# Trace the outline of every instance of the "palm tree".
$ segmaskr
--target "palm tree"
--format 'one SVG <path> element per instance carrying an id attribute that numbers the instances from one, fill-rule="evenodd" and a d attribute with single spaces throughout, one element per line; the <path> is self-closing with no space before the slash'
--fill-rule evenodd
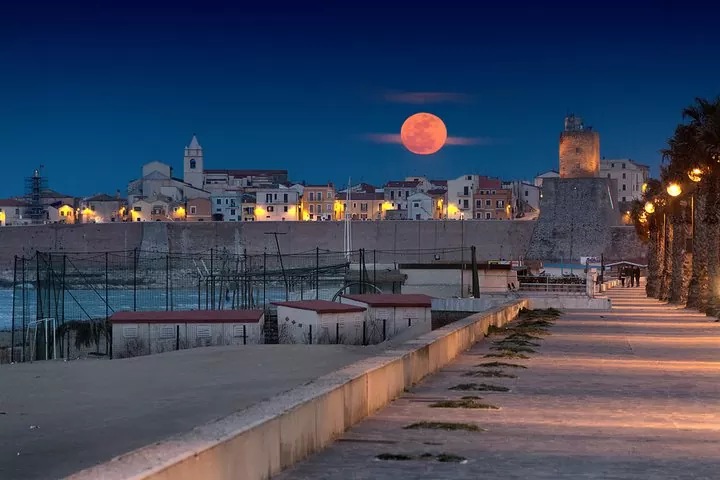
<path id="1" fill-rule="evenodd" d="M 665 217 L 662 203 L 658 197 L 661 193 L 662 186 L 659 180 L 653 179 L 648 179 L 641 203 L 643 203 L 643 212 L 636 213 L 634 217 L 637 230 L 643 229 L 647 230 L 640 235 L 642 239 L 647 234 L 648 242 L 648 275 L 646 285 L 646 292 L 649 297 L 659 298 L 660 294 L 661 273 L 664 268 L 664 248 L 665 244 L 664 227 L 664 221 Z M 645 204 L 652 203 L 654 210 L 650 213 L 645 210 Z M 641 221 L 644 217 L 645 221 Z"/>
<path id="2" fill-rule="evenodd" d="M 697 98 L 695 104 L 684 109 L 683 117 L 690 122 L 687 126 L 691 133 L 683 132 L 682 142 L 687 143 L 687 150 L 691 151 L 695 165 L 703 174 L 695 193 L 694 237 L 693 242 L 694 251 L 691 284 L 688 300 L 688 306 L 697 308 L 712 314 L 716 312 L 719 301 L 716 279 L 720 271 L 719 241 L 720 231 L 720 192 L 718 182 L 720 178 L 720 167 L 717 160 L 720 156 L 720 96 L 713 101 Z"/>

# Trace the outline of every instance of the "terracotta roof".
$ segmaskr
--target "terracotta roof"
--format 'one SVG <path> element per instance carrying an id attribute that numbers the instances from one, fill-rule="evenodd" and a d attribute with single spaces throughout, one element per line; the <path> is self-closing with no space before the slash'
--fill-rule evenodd
<path id="1" fill-rule="evenodd" d="M 495 189 L 501 189 L 502 183 L 499 179 L 495 179 L 486 177 L 480 177 L 478 181 L 478 188 L 484 189 L 488 188 Z"/>
<path id="2" fill-rule="evenodd" d="M 217 169 L 216 169 L 206 169 L 203 173 L 210 174 L 225 174 L 236 177 L 259 176 L 287 175 L 288 171 L 286 170 L 266 170 L 262 169 L 248 170 Z"/>
<path id="3" fill-rule="evenodd" d="M 92 202 L 102 202 L 117 201 L 121 201 L 121 199 L 107 194 L 101 193 L 103 194 L 99 194 L 86 198 L 85 201 Z"/>
<path id="4" fill-rule="evenodd" d="M 437 195 L 444 195 L 446 192 L 446 190 L 442 189 L 430 189 L 432 190 L 428 190 L 426 193 L 432 196 Z"/>
<path id="5" fill-rule="evenodd" d="M 430 180 L 430 183 L 434 185 L 441 186 L 447 186 L 448 181 L 446 180 Z"/>
<path id="6" fill-rule="evenodd" d="M 411 188 L 416 187 L 418 186 L 420 182 L 418 181 L 390 181 L 385 184 L 385 187 L 389 187 L 396 188 L 400 187 L 403 188 Z"/>
<path id="7" fill-rule="evenodd" d="M 431 303 L 432 297 L 422 294 L 349 294 L 341 297 L 360 302 L 361 302 L 373 307 L 431 307 Z"/>
<path id="8" fill-rule="evenodd" d="M 339 313 L 362 312 L 367 308 L 324 300 L 302 300 L 300 301 L 276 302 L 271 303 L 274 305 L 305 310 L 310 310 L 319 313 Z"/>
<path id="9" fill-rule="evenodd" d="M 350 197 L 351 202 L 356 200 L 360 201 L 365 200 L 374 200 L 378 201 L 380 200 L 384 200 L 384 193 L 355 193 L 351 192 Z M 340 201 L 346 201 L 347 197 L 347 193 L 336 194 L 336 199 Z"/>
<path id="10" fill-rule="evenodd" d="M 15 207 L 24 207 L 29 205 L 25 202 L 20 200 L 12 199 L 0 199 L 0 206 Z"/>
<path id="11" fill-rule="evenodd" d="M 134 312 L 117 312 L 112 315 L 110 319 L 111 323 L 255 323 L 259 322 L 264 313 L 263 310 L 193 310 L 191 311 L 156 311 Z"/>

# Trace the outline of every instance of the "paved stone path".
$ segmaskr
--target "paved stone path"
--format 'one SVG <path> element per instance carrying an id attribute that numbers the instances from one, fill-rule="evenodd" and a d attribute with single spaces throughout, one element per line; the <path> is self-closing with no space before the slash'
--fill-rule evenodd
<path id="1" fill-rule="evenodd" d="M 281 480 L 310 479 L 596 479 L 720 479 L 720 323 L 711 322 L 706 316 L 644 298 L 642 289 L 615 289 L 609 292 L 615 306 L 611 312 L 571 312 L 561 316 L 529 360 L 509 360 L 525 365 L 528 369 L 503 369 L 518 378 L 471 378 L 462 375 L 487 358 L 490 342 L 482 342 L 377 414 L 354 427 L 329 448 L 276 477 Z M 456 398 L 473 393 L 453 391 L 447 388 L 470 381 L 509 386 L 508 393 L 477 393 L 485 402 L 501 407 L 497 410 L 429 408 L 430 401 Z M 407 424 L 422 421 L 466 422 L 485 428 L 485 432 L 406 430 Z M 393 461 L 376 460 L 375 456 L 385 453 L 417 456 L 427 453 L 449 453 L 467 458 L 466 463 L 444 463 L 427 460 Z"/>

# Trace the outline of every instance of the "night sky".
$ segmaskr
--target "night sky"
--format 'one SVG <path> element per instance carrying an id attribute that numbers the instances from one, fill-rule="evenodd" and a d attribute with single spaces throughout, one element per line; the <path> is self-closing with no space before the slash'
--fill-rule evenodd
<path id="1" fill-rule="evenodd" d="M 720 94 L 720 37 L 715 30 L 718 11 L 688 2 L 633 2 L 635 7 L 619 7 L 610 2 L 546 2 L 553 6 L 507 1 L 496 7 L 454 7 L 451 1 L 436 2 L 436 7 L 383 8 L 372 2 L 335 2 L 342 7 L 311 6 L 310 1 L 287 7 L 283 2 L 257 2 L 261 7 L 225 6 L 218 2 L 168 2 L 169 7 L 152 7 L 153 2 L 41 2 L 10 0 L 0 13 L 0 150 L 2 157 L 1 197 L 23 194 L 23 180 L 41 163 L 52 189 L 79 196 L 125 189 L 128 181 L 139 176 L 142 164 L 156 159 L 170 164 L 181 177 L 183 148 L 195 132 L 205 149 L 205 168 L 287 168 L 293 181 L 345 183 L 348 178 L 378 184 L 412 174 L 451 179 L 466 173 L 530 179 L 537 173 L 557 166 L 557 143 L 566 113 L 575 112 L 601 134 L 601 156 L 629 158 L 658 167 L 660 150 L 681 118 L 680 111 L 697 96 L 713 97 Z M 398 144 L 381 141 L 398 134 L 404 118 L 421 110 L 441 116 L 454 143 L 433 156 L 414 156 Z"/>

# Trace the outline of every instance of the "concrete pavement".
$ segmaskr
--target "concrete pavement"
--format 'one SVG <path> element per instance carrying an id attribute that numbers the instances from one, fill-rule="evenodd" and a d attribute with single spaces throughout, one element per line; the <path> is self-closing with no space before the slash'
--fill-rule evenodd
<path id="1" fill-rule="evenodd" d="M 68 362 L 40 362 L 0 366 L 0 480 L 61 478 L 78 470 L 109 460 L 113 457 L 178 434 L 186 433 L 195 427 L 221 418 L 368 356 L 379 353 L 386 346 L 354 347 L 338 345 L 249 345 L 236 347 L 207 347 L 120 360 L 84 360 Z"/>
<path id="2" fill-rule="evenodd" d="M 357 425 L 329 448 L 274 478 L 281 480 L 312 479 L 493 479 L 720 479 L 720 458 L 717 454 L 720 430 L 720 324 L 700 314 L 644 298 L 644 289 L 615 289 L 608 292 L 615 306 L 611 312 L 570 312 L 559 319 L 528 360 L 506 360 L 528 368 L 504 368 L 500 370 L 517 378 L 477 378 L 464 375 L 480 363 L 499 359 L 485 358 L 491 342 L 480 342 L 439 373 L 426 379 L 393 404 Z M 428 407 L 432 401 L 457 398 L 476 394 L 499 410 Z M 410 424 L 421 421 L 450 422 L 479 426 L 484 432 L 403 429 Z M 468 381 L 510 388 L 508 392 L 460 392 L 448 388 Z M 424 454 L 436 455 L 445 453 L 466 458 L 461 464 L 420 458 Z M 412 456 L 413 460 L 377 460 L 383 454 Z"/>

